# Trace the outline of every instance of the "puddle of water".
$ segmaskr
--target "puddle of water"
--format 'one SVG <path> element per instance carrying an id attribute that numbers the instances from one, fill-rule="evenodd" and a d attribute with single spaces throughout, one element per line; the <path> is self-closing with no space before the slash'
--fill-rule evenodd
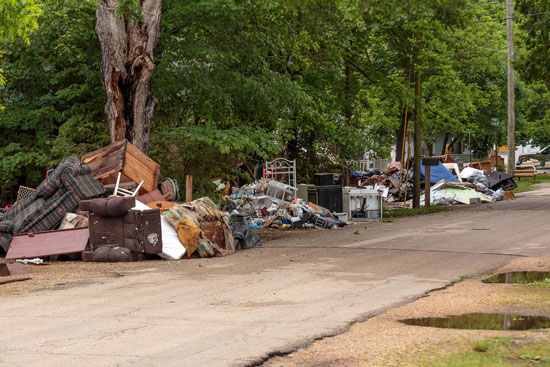
<path id="1" fill-rule="evenodd" d="M 424 318 L 400 320 L 399 321 L 408 325 L 443 328 L 478 330 L 511 330 L 515 331 L 526 330 L 545 329 L 550 328 L 550 318 L 541 316 L 531 316 L 489 313 L 470 313 L 472 314 L 454 315 L 445 317 L 433 318 Z"/>
<path id="2" fill-rule="evenodd" d="M 485 283 L 496 283 L 519 284 L 525 284 L 545 281 L 546 279 L 550 279 L 550 272 L 528 271 L 523 271 L 519 272 L 510 272 L 498 274 L 484 280 L 482 281 Z"/>
<path id="3" fill-rule="evenodd" d="M 26 274 L 27 272 L 26 268 L 28 268 L 28 265 L 16 263 L 10 264 L 2 263 L 4 264 L 0 264 L 0 277 L 17 275 Z"/>

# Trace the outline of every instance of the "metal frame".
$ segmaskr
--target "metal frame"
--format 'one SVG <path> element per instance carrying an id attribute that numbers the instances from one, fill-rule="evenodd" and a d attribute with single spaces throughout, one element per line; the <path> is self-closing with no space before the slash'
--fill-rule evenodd
<path id="1" fill-rule="evenodd" d="M 289 160 L 282 158 L 278 158 L 268 162 L 266 162 L 265 168 L 265 177 L 269 179 L 276 180 L 281 175 L 286 176 L 287 181 L 290 186 L 297 188 L 296 177 L 296 160 Z"/>

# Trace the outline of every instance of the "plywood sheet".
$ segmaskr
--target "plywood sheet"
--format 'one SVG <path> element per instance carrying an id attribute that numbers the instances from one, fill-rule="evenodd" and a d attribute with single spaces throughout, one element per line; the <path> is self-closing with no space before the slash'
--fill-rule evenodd
<path id="1" fill-rule="evenodd" d="M 89 228 L 76 228 L 70 229 L 23 234 L 14 235 L 13 239 L 5 259 L 31 258 L 58 255 L 77 253 L 84 251 L 88 242 L 89 232 Z"/>

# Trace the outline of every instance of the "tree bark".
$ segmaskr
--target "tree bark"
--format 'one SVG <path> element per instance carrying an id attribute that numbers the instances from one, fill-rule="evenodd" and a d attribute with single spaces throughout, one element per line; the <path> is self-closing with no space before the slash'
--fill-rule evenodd
<path id="1" fill-rule="evenodd" d="M 105 111 L 109 125 L 111 142 L 127 139 L 143 152 L 148 153 L 150 126 L 155 107 L 158 103 L 151 90 L 151 79 L 155 67 L 154 60 L 154 50 L 159 40 L 161 32 L 160 26 L 162 0 L 137 0 L 142 8 L 142 18 L 135 20 L 125 20 L 116 14 L 117 0 L 99 0 L 96 15 L 96 29 L 102 49 L 102 79 L 107 97 Z"/>

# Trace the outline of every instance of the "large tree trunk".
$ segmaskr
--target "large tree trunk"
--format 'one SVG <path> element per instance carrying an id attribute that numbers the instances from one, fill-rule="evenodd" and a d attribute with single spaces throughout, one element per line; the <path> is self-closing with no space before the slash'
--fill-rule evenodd
<path id="1" fill-rule="evenodd" d="M 96 14 L 96 30 L 101 44 L 102 54 L 102 80 L 107 96 L 105 108 L 110 130 L 111 142 L 127 139 L 143 152 L 148 153 L 149 147 L 150 124 L 157 101 L 151 90 L 151 78 L 155 67 L 154 62 L 154 50 L 160 37 L 161 8 L 162 0 L 139 0 L 142 10 L 142 18 L 134 20 L 125 20 L 116 14 L 117 0 L 98 0 L 99 5 Z"/>

